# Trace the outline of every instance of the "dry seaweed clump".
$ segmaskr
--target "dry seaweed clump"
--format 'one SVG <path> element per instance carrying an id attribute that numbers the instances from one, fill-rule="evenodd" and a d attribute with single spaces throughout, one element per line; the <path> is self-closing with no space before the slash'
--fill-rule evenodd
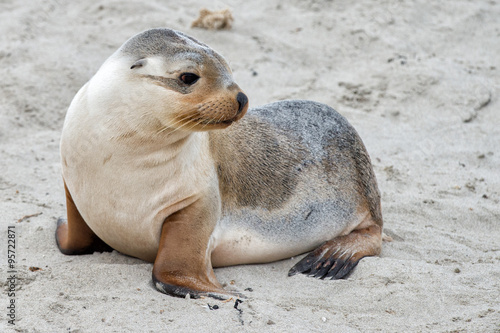
<path id="1" fill-rule="evenodd" d="M 228 9 L 217 11 L 211 11 L 204 8 L 200 10 L 200 14 L 198 18 L 192 23 L 191 27 L 196 27 L 205 29 L 214 30 L 231 29 L 233 20 L 234 20 L 231 11 Z"/>

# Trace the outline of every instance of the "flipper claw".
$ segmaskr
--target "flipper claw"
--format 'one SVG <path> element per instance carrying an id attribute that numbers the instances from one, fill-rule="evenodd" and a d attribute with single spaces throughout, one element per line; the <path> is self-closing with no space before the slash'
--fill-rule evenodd
<path id="1" fill-rule="evenodd" d="M 331 279 L 346 279 L 363 257 L 376 255 L 380 253 L 381 245 L 381 228 L 377 225 L 373 225 L 365 229 L 354 230 L 350 234 L 338 237 L 324 243 L 316 249 L 307 255 L 289 270 L 288 277 L 300 273 L 320 279 L 330 278 Z"/>
<path id="2" fill-rule="evenodd" d="M 347 258 L 337 257 L 337 251 L 333 254 L 326 253 L 322 256 L 317 256 L 315 251 L 313 251 L 291 268 L 287 276 L 292 276 L 298 273 L 300 273 L 317 278 L 322 279 L 328 278 L 335 279 L 342 279 L 347 277 L 357 264 L 361 258 L 355 259 L 353 255 Z"/>

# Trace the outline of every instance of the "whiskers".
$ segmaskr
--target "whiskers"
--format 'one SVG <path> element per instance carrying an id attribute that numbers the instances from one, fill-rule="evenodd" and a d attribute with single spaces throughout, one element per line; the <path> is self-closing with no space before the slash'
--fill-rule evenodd
<path id="1" fill-rule="evenodd" d="M 176 117 L 174 118 L 174 122 L 164 126 L 158 131 L 157 130 L 156 135 L 158 135 L 169 129 L 174 128 L 174 129 L 170 134 L 185 126 L 190 122 L 189 118 L 190 118 L 194 115 L 189 114 L 182 117 L 180 118 Z M 180 124 L 182 124 L 178 127 L 175 127 Z"/>
<path id="2" fill-rule="evenodd" d="M 222 121 L 223 117 L 223 115 L 221 115 L 215 120 L 210 120 L 205 122 L 201 128 L 202 131 L 207 125 L 216 124 L 220 123 Z"/>
<path id="3" fill-rule="evenodd" d="M 171 135 L 175 133 L 180 130 L 190 131 L 196 128 L 201 131 L 205 129 L 207 126 L 219 124 L 224 121 L 224 114 L 219 114 L 217 118 L 213 119 L 207 119 L 199 116 L 199 112 L 193 112 L 183 115 L 174 117 L 173 121 L 166 125 L 160 128 L 156 133 L 157 136 L 163 133 L 168 130 L 172 130 L 167 135 Z"/>
<path id="4" fill-rule="evenodd" d="M 174 129 L 167 135 L 171 135 L 180 130 L 184 130 L 189 131 L 203 123 L 203 119 L 199 118 L 195 112 L 193 112 L 186 115 L 174 117 L 173 121 L 166 125 L 161 128 L 156 134 L 158 135 L 170 129 Z"/>

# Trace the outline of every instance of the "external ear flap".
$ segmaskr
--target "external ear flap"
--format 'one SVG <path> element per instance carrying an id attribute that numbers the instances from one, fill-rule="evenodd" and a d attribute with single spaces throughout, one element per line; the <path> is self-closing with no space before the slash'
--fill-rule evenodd
<path id="1" fill-rule="evenodd" d="M 145 65 L 147 61 L 145 60 L 147 59 L 140 59 L 136 61 L 130 68 L 130 69 L 139 68 Z"/>

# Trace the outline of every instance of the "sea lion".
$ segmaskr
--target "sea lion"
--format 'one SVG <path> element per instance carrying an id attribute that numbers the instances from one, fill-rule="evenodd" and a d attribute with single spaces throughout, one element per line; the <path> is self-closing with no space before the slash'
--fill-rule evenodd
<path id="1" fill-rule="evenodd" d="M 182 33 L 168 29 L 152 29 L 136 35 L 123 44 L 79 91 L 68 109 L 61 137 L 61 163 L 67 201 L 67 220 L 59 219 L 56 233 L 57 246 L 64 254 L 81 254 L 114 249 L 128 255 L 154 262 L 152 276 L 155 285 L 160 291 L 176 296 L 227 298 L 234 293 L 223 289 L 214 275 L 213 267 L 274 261 L 314 250 L 292 268 L 288 274 L 304 273 L 319 278 L 345 279 L 362 257 L 376 255 L 381 251 L 382 218 L 379 192 L 369 156 L 359 136 L 345 118 L 328 106 L 310 101 L 281 101 L 249 110 L 247 97 L 233 80 L 230 68 L 223 57 L 204 44 Z"/>

